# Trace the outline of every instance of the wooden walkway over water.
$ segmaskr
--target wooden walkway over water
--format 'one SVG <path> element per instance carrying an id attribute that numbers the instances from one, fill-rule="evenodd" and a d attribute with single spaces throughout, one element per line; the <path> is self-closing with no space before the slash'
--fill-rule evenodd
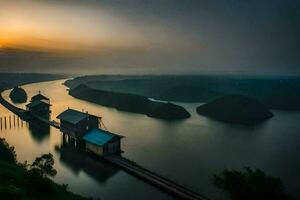
<path id="1" fill-rule="evenodd" d="M 183 186 L 176 183 L 157 174 L 141 166 L 123 157 L 119 156 L 108 156 L 103 158 L 112 164 L 116 165 L 121 168 L 137 177 L 138 177 L 167 192 L 170 194 L 175 196 L 181 199 L 192 200 L 208 200 L 208 199 L 199 194 L 198 194 Z"/>

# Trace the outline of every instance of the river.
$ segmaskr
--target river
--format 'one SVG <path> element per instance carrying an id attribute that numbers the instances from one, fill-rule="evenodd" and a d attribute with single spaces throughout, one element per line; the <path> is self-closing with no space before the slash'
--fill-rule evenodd
<path id="1" fill-rule="evenodd" d="M 299 171 L 300 167 L 300 147 L 300 112 L 294 112 L 272 111 L 275 116 L 259 126 L 253 127 L 248 127 L 223 123 L 198 115 L 194 109 L 200 104 L 188 103 L 179 103 L 191 113 L 192 117 L 183 121 L 170 122 L 147 117 L 143 115 L 124 112 L 76 99 L 68 95 L 66 86 L 62 85 L 64 80 L 54 81 L 30 84 L 23 86 L 30 98 L 39 91 L 51 99 L 51 118 L 55 119 L 57 115 L 69 107 L 74 109 L 83 110 L 102 117 L 105 125 L 109 131 L 125 136 L 122 142 L 123 156 L 132 160 L 143 166 L 175 181 L 211 199 L 227 199 L 225 195 L 212 184 L 212 177 L 214 173 L 220 172 L 224 169 L 241 169 L 247 166 L 264 170 L 267 174 L 281 178 L 288 192 L 296 199 L 300 199 L 300 175 Z M 22 162 L 26 161 L 31 162 L 40 154 L 51 152 L 55 159 L 55 168 L 59 173 L 53 178 L 55 182 L 68 184 L 70 190 L 81 195 L 110 200 L 137 199 L 160 199 L 165 200 L 174 198 L 156 188 L 109 164 L 101 162 L 79 152 L 69 146 L 62 145 L 62 136 L 58 129 L 45 127 L 39 129 L 32 125 L 17 120 L 11 112 L 0 106 L 0 117 L 7 119 L 7 125 L 1 127 L 0 136 L 6 139 L 9 144 L 15 147 L 18 161 Z M 8 99 L 9 90 L 3 93 L 4 98 Z M 24 108 L 25 104 L 16 105 Z M 12 121 L 9 126 L 9 117 Z"/>

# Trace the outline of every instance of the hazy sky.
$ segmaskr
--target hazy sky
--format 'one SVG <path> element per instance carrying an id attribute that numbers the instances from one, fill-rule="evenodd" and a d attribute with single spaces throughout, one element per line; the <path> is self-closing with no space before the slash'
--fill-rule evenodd
<path id="1" fill-rule="evenodd" d="M 21 72 L 64 72 L 90 74 L 99 73 L 172 73 L 208 73 L 279 74 L 300 74 L 300 0 L 154 0 L 0 0 L 0 71 Z"/>

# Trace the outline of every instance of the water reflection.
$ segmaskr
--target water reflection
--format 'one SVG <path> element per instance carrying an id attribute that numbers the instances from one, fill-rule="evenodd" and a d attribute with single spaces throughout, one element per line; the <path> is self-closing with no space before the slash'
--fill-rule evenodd
<path id="1" fill-rule="evenodd" d="M 45 139 L 49 137 L 50 133 L 50 126 L 47 124 L 35 121 L 30 121 L 28 122 L 29 126 L 29 131 L 31 135 L 34 140 L 40 143 L 41 142 Z"/>
<path id="2" fill-rule="evenodd" d="M 90 176 L 96 180 L 100 183 L 104 183 L 110 178 L 116 174 L 119 170 L 120 169 L 108 163 L 103 160 L 99 160 L 99 158 L 93 156 L 84 151 L 84 149 L 77 146 L 75 142 L 76 141 L 66 138 L 68 137 L 62 136 L 62 141 L 61 146 L 56 146 L 55 149 L 60 154 L 60 158 L 59 158 L 62 164 L 63 164 L 71 170 L 78 176 L 80 171 L 83 171 Z"/>
<path id="3" fill-rule="evenodd" d="M 19 117 L 18 116 L 13 114 L 14 115 L 5 115 L 0 117 L 0 130 L 8 130 L 12 129 L 23 128 L 24 126 L 29 127 L 29 133 L 31 134 L 32 138 L 38 142 L 40 142 L 49 137 L 50 131 L 50 126 L 47 124 L 36 121 L 28 120 L 29 121 L 24 121 Z"/>

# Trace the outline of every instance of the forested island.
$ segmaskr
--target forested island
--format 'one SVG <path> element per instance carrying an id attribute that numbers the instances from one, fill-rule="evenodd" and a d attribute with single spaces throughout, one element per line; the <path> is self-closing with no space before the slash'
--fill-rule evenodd
<path id="1" fill-rule="evenodd" d="M 161 119 L 170 120 L 176 120 L 188 118 L 190 117 L 190 114 L 182 107 L 172 103 L 168 103 L 153 101 L 144 96 L 132 94 L 123 93 L 106 91 L 91 88 L 83 84 L 76 87 L 69 90 L 69 94 L 74 97 L 80 99 L 99 104 L 104 106 L 111 107 L 115 108 L 119 110 L 147 115 L 147 116 Z"/>
<path id="2" fill-rule="evenodd" d="M 10 93 L 9 97 L 10 97 L 11 100 L 15 103 L 25 103 L 27 100 L 27 94 L 25 90 L 23 88 L 19 87 L 14 87 Z"/>
<path id="3" fill-rule="evenodd" d="M 151 75 L 147 76 L 111 75 L 96 75 L 92 76 L 85 76 L 79 77 L 66 81 L 65 83 L 68 87 L 73 88 L 81 84 L 84 84 L 92 88 L 107 91 L 129 93 L 165 101 L 188 102 L 209 102 L 225 95 L 236 94 L 253 97 L 271 109 L 290 110 L 300 110 L 300 78 L 296 76 L 241 76 L 204 75 L 171 75 L 157 76 Z"/>
<path id="4" fill-rule="evenodd" d="M 238 95 L 228 95 L 223 97 L 222 97 L 215 100 L 206 104 L 197 107 L 197 113 L 203 115 L 211 117 L 218 120 L 231 123 L 235 123 L 247 125 L 252 125 L 260 123 L 264 121 L 269 118 L 273 117 L 273 115 L 263 104 L 259 103 L 256 99 L 249 97 Z"/>

